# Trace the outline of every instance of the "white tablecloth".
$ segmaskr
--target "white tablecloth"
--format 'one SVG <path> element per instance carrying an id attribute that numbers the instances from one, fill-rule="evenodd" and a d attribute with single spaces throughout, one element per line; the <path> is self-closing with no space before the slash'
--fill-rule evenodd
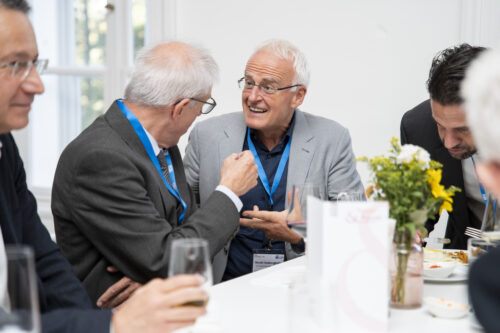
<path id="1" fill-rule="evenodd" d="M 196 333 L 209 333 L 222 332 L 226 333 L 241 332 L 261 333 L 265 332 L 280 333 L 303 332 L 323 332 L 319 326 L 309 317 L 305 309 L 297 309 L 297 304 L 293 304 L 292 295 L 289 286 L 305 281 L 305 257 L 301 257 L 273 267 L 266 269 L 214 286 L 211 291 L 209 306 L 209 314 L 206 318 L 202 318 L 190 331 Z M 441 332 L 478 332 L 472 327 L 470 315 L 460 319 L 444 319 L 432 317 L 423 307 L 415 310 L 390 310 L 389 328 L 390 332 Z M 468 303 L 466 282 L 444 283 L 426 283 L 424 285 L 424 297 L 431 296 L 443 298 L 463 303 Z"/>

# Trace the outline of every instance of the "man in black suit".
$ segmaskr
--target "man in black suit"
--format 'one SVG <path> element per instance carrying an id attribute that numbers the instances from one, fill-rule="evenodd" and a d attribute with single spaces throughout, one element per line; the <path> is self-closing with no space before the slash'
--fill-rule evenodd
<path id="1" fill-rule="evenodd" d="M 168 332 L 193 323 L 196 318 L 205 312 L 205 307 L 176 307 L 176 305 L 207 298 L 206 293 L 199 287 L 202 282 L 198 276 L 181 276 L 166 280 L 156 280 L 141 288 L 121 307 L 115 311 L 94 309 L 86 292 L 73 273 L 70 265 L 62 255 L 38 216 L 35 198 L 27 188 L 25 172 L 16 144 L 9 131 L 24 128 L 28 123 L 28 114 L 35 95 L 43 93 L 44 87 L 39 76 L 47 66 L 47 61 L 38 59 L 38 51 L 34 33 L 27 15 L 29 7 L 25 0 L 0 0 L 0 213 L 0 257 L 0 262 L 5 263 L 5 253 L 3 249 L 5 245 L 20 245 L 32 247 L 35 255 L 35 265 L 43 332 L 110 332 L 111 326 L 115 333 L 134 332 L 142 332 L 151 329 L 157 331 Z M 5 265 L 0 265 L 0 274 L 6 275 Z M 6 295 L 6 290 L 0 290 L 0 295 Z M 0 298 L 0 309 L 3 304 Z"/>
<path id="2" fill-rule="evenodd" d="M 401 144 L 412 144 L 420 146 L 427 150 L 433 159 L 443 164 L 443 174 L 442 183 L 447 187 L 451 185 L 459 187 L 462 191 L 454 194 L 453 211 L 449 214 L 446 235 L 451 241 L 446 247 L 457 249 L 465 249 L 467 245 L 467 238 L 464 234 L 466 226 L 480 228 L 485 205 L 482 199 L 480 187 L 474 171 L 472 158 L 476 152 L 475 146 L 465 118 L 465 114 L 461 105 L 463 101 L 459 93 L 459 87 L 468 66 L 485 48 L 464 44 L 441 51 L 433 60 L 427 83 L 430 99 L 418 105 L 403 116 L 401 123 Z M 427 221 L 425 226 L 429 234 L 434 228 L 437 219 Z"/>
<path id="3" fill-rule="evenodd" d="M 461 88 L 468 123 L 470 127 L 481 158 L 477 166 L 478 177 L 484 185 L 492 194 L 495 199 L 500 200 L 500 144 L 500 53 L 493 51 L 487 51 L 471 64 Z M 481 256 L 472 266 L 469 273 L 469 293 L 476 317 L 483 326 L 487 332 L 500 332 L 500 320 L 498 316 L 500 307 L 500 249 L 496 248 Z"/>

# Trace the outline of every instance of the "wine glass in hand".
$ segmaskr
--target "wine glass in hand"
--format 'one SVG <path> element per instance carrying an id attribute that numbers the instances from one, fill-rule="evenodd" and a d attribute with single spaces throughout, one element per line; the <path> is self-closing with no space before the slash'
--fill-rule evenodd
<path id="1" fill-rule="evenodd" d="M 197 274 L 202 276 L 205 280 L 205 282 L 202 286 L 207 292 L 209 288 L 213 284 L 212 269 L 209 256 L 208 243 L 206 240 L 197 238 L 184 238 L 173 240 L 171 249 L 168 274 L 170 277 L 182 274 Z M 199 300 L 201 301 L 190 302 L 182 305 L 201 306 L 205 305 L 206 300 Z"/>

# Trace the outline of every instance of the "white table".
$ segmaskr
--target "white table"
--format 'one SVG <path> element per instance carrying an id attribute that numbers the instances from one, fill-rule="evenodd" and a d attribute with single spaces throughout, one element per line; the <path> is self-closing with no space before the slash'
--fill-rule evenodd
<path id="1" fill-rule="evenodd" d="M 305 256 L 214 286 L 211 291 L 211 298 L 209 304 L 209 317 L 212 321 L 212 327 L 199 325 L 200 330 L 195 328 L 194 332 L 223 332 L 227 333 L 240 332 L 255 332 L 289 333 L 295 329 L 298 321 L 302 327 L 297 332 L 323 332 L 312 319 L 305 315 L 301 318 L 290 318 L 290 314 L 294 310 L 290 301 L 290 291 L 287 285 L 305 280 Z M 433 317 L 423 308 L 413 310 L 397 310 L 391 309 L 389 324 L 390 332 L 441 332 L 476 332 L 471 325 L 469 316 L 459 319 L 442 319 Z M 429 296 L 441 297 L 467 304 L 467 287 L 465 282 L 445 283 L 426 283 L 424 285 L 424 297 Z M 290 327 L 292 321 L 294 327 Z"/>

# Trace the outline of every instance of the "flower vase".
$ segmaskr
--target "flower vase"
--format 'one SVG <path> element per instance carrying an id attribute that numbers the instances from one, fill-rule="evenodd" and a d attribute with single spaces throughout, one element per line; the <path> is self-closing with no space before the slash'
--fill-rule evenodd
<path id="1" fill-rule="evenodd" d="M 400 231 L 396 230 L 393 239 L 393 250 L 390 265 L 391 287 L 391 300 L 390 304 L 392 308 L 405 309 L 412 309 L 421 307 L 422 303 L 423 285 L 423 250 L 421 244 L 418 244 L 409 231 Z"/>

